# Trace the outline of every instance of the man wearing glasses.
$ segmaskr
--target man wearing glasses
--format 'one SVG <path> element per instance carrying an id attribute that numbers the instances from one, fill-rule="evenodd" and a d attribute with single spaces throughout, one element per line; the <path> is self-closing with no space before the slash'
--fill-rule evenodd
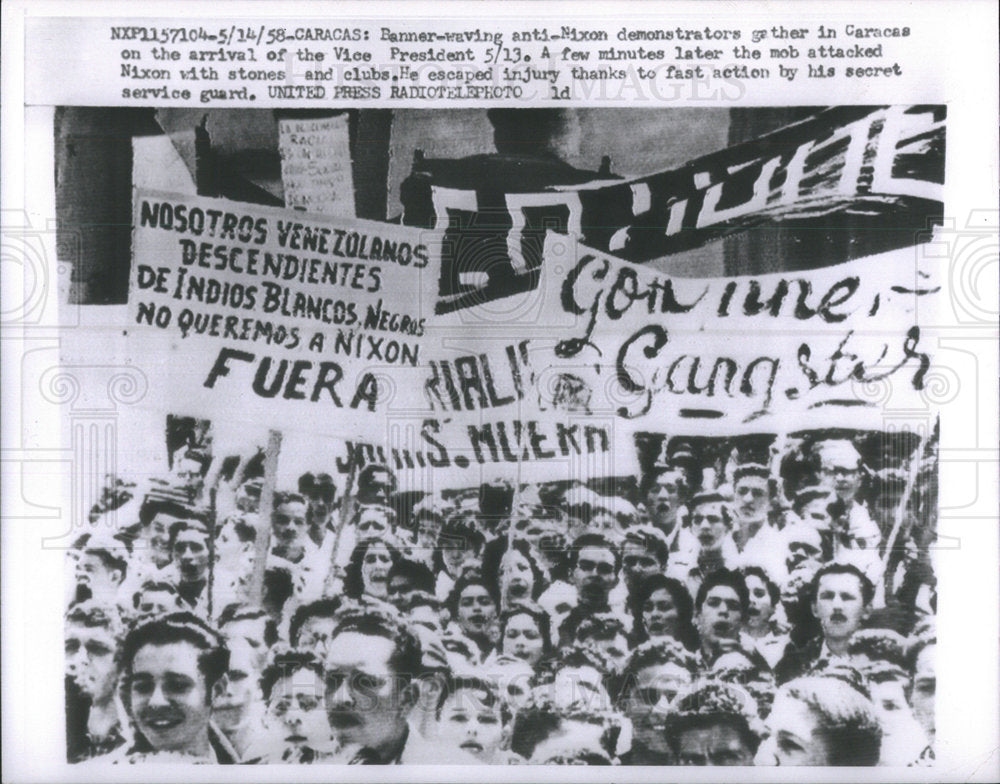
<path id="1" fill-rule="evenodd" d="M 422 671 L 422 652 L 420 643 L 410 629 L 378 611 L 362 610 L 344 614 L 340 619 L 327 649 L 325 694 L 327 715 L 336 740 L 344 747 L 347 761 L 353 764 L 471 764 L 476 760 L 459 749 L 449 749 L 424 739 L 410 724 L 410 715 L 419 698 L 418 677 Z"/>
<path id="2" fill-rule="evenodd" d="M 559 628 L 560 645 L 570 645 L 575 637 L 576 630 L 583 619 L 594 615 L 612 613 L 608 595 L 617 584 L 621 563 L 621 556 L 617 547 L 603 535 L 598 533 L 585 533 L 575 538 L 569 554 L 571 578 L 577 593 L 576 604 Z"/>
<path id="3" fill-rule="evenodd" d="M 261 688 L 266 705 L 264 720 L 266 747 L 254 761 L 266 764 L 277 763 L 309 764 L 327 760 L 332 757 L 335 747 L 325 707 L 324 670 L 322 663 L 310 651 L 276 650 L 261 676 Z"/>

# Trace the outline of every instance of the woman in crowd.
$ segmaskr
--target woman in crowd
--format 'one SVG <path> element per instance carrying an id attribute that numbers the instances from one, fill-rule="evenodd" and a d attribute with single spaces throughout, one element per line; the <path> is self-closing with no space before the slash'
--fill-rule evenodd
<path id="1" fill-rule="evenodd" d="M 388 588 L 388 578 L 391 567 L 402 558 L 397 547 L 382 539 L 369 539 L 360 542 L 353 550 L 344 578 L 344 593 L 348 598 L 359 599 L 363 596 L 385 601 L 389 599 Z"/>
<path id="2" fill-rule="evenodd" d="M 656 574 L 644 579 L 637 588 L 633 603 L 633 623 L 631 644 L 633 648 L 645 641 L 667 638 L 676 640 L 689 650 L 693 651 L 698 649 L 698 636 L 693 624 L 693 602 L 686 588 L 679 580 Z"/>
<path id="3" fill-rule="evenodd" d="M 499 627 L 500 637 L 499 653 L 501 657 L 522 660 L 533 666 L 543 657 L 551 653 L 552 645 L 549 616 L 539 606 L 529 603 L 520 603 L 510 607 L 501 614 Z"/>
<path id="4" fill-rule="evenodd" d="M 545 575 L 528 541 L 521 539 L 510 540 L 505 536 L 492 541 L 484 548 L 482 560 L 482 575 L 484 579 L 493 583 L 497 594 L 500 598 L 500 610 L 506 610 L 516 603 L 528 600 L 536 601 L 546 587 Z"/>
<path id="5" fill-rule="evenodd" d="M 495 762 L 503 740 L 504 731 L 509 715 L 503 709 L 496 687 L 487 680 L 472 678 L 449 678 L 442 692 L 437 714 L 437 737 L 439 742 L 457 747 L 470 754 L 478 761 L 485 764 L 491 764 Z"/>

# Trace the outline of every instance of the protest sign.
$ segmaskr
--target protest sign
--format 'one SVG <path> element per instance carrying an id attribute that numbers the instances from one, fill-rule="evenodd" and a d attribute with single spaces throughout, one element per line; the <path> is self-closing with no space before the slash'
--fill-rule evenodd
<path id="1" fill-rule="evenodd" d="M 131 357 L 155 355 L 166 357 L 157 367 L 188 406 L 210 415 L 221 413 L 276 426 L 305 427 L 304 414 L 322 421 L 321 431 L 349 434 L 373 427 L 386 396 L 376 368 L 418 367 L 423 359 L 421 341 L 431 302 L 421 294 L 432 289 L 422 281 L 436 277 L 435 263 L 422 232 L 386 224 L 318 218 L 304 213 L 188 196 L 141 191 L 136 194 L 129 307 Z"/>
<path id="2" fill-rule="evenodd" d="M 279 147 L 286 206 L 321 215 L 355 217 L 354 188 L 347 115 L 339 115 L 331 118 L 303 119 L 282 119 L 278 121 Z"/>
<path id="3" fill-rule="evenodd" d="M 836 107 L 763 136 L 693 160 L 679 168 L 633 178 L 612 177 L 611 172 L 596 172 L 590 182 L 522 188 L 509 179 L 503 186 L 484 181 L 473 190 L 458 184 L 455 161 L 421 160 L 415 167 L 404 223 L 434 227 L 444 233 L 439 313 L 470 307 L 538 286 L 544 235 L 549 229 L 580 238 L 589 246 L 633 262 L 653 261 L 752 229 L 760 235 L 764 229 L 802 228 L 802 241 L 781 249 L 784 268 L 808 269 L 823 265 L 821 258 L 841 262 L 913 245 L 943 209 L 945 106 Z M 842 228 L 853 227 L 852 241 L 842 247 Z"/>
<path id="4" fill-rule="evenodd" d="M 635 426 L 695 434 L 721 428 L 731 431 L 774 426 L 782 418 L 808 413 L 810 422 L 834 421 L 850 411 L 852 417 L 881 416 L 882 408 L 919 405 L 923 381 L 931 365 L 930 350 L 917 322 L 933 312 L 938 287 L 931 272 L 915 266 L 911 253 L 896 252 L 808 272 L 706 279 L 671 277 L 572 242 L 555 232 L 546 237 L 545 278 L 537 294 L 543 298 L 541 309 L 551 317 L 551 326 L 527 349 L 539 408 L 572 410 L 584 416 L 613 414 Z"/>

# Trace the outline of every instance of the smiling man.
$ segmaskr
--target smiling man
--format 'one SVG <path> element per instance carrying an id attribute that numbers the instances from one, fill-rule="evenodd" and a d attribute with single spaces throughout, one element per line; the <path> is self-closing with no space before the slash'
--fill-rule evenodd
<path id="1" fill-rule="evenodd" d="M 118 758 L 107 760 L 135 762 L 147 755 L 155 755 L 149 761 L 202 761 L 227 764 L 237 761 L 237 755 L 230 743 L 210 724 L 213 697 L 222 697 L 230 653 L 222 638 L 195 615 L 187 612 L 178 612 L 159 617 L 135 627 L 128 633 L 122 647 L 122 700 L 137 730 L 136 743 Z"/>

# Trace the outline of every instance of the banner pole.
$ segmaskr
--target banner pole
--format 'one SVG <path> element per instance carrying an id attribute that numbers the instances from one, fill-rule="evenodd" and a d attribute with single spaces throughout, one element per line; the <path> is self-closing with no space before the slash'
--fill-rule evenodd
<path id="1" fill-rule="evenodd" d="M 343 531 L 352 513 L 354 494 L 354 486 L 357 474 L 357 461 L 354 450 L 352 448 L 348 475 L 340 510 L 338 523 L 334 535 L 330 556 L 329 569 L 324 583 L 323 594 L 327 595 L 332 589 L 336 576 L 336 569 L 338 553 Z"/>
<path id="2" fill-rule="evenodd" d="M 887 571 L 906 516 L 906 512 L 920 469 L 921 459 L 925 441 L 924 437 L 919 437 L 917 445 L 913 452 L 906 482 L 903 492 L 895 510 L 893 527 L 887 539 L 884 553 L 881 563 L 881 573 L 878 589 L 883 591 L 886 586 Z"/>
<path id="3" fill-rule="evenodd" d="M 260 522 L 255 539 L 255 553 L 254 568 L 248 590 L 248 602 L 261 605 L 267 558 L 270 548 L 271 530 L 271 521 L 278 459 L 283 438 L 280 432 L 272 429 L 269 433 L 267 446 L 264 459 L 264 477 L 258 513 Z"/>

